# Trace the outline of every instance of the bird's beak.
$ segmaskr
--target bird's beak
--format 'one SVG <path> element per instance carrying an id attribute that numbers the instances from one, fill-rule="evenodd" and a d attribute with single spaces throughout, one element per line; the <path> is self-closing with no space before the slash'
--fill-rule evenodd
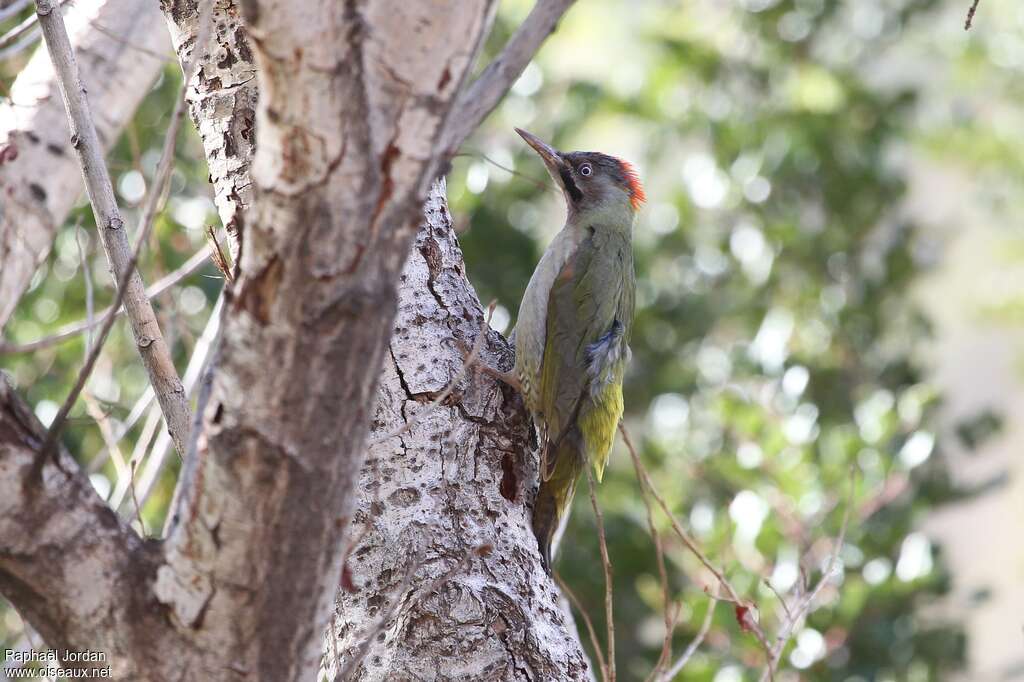
<path id="1" fill-rule="evenodd" d="M 516 127 L 515 130 L 540 156 L 547 167 L 553 178 L 560 181 L 560 171 L 565 165 L 560 154 L 557 150 L 534 135 L 526 131 Z"/>

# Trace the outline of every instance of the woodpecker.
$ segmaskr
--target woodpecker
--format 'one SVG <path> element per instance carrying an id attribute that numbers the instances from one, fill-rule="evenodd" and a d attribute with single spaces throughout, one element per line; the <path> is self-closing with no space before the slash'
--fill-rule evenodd
<path id="1" fill-rule="evenodd" d="M 512 378 L 518 385 L 540 434 L 540 487 L 535 503 L 532 523 L 545 569 L 551 571 L 551 541 L 572 499 L 578 478 L 588 464 L 593 466 L 597 481 L 601 481 L 623 410 L 622 382 L 630 352 L 629 345 L 635 307 L 635 283 L 632 236 L 636 214 L 645 197 L 638 175 L 629 163 L 599 152 L 560 152 L 525 130 L 515 130 L 538 154 L 565 199 L 567 214 L 565 225 L 548 246 L 532 275 L 520 307 L 514 333 L 516 356 Z"/>

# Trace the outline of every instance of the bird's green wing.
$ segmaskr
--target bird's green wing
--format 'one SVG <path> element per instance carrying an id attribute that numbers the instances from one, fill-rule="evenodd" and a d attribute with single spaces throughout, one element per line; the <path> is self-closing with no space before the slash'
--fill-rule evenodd
<path id="1" fill-rule="evenodd" d="M 545 442 L 543 449 L 541 474 L 546 479 L 552 474 L 555 462 L 549 461 L 558 450 L 557 445 L 574 423 L 591 384 L 592 353 L 596 343 L 606 338 L 624 346 L 632 323 L 633 269 L 631 248 L 627 236 L 598 232 L 587 237 L 563 267 L 550 291 L 547 313 L 545 346 L 541 372 L 540 398 Z"/>

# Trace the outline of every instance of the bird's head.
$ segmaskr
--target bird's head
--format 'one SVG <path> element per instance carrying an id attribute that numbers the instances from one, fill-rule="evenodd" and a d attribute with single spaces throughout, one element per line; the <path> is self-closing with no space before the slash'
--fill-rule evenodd
<path id="1" fill-rule="evenodd" d="M 516 127 L 516 132 L 537 152 L 544 162 L 551 176 L 563 192 L 570 214 L 576 214 L 593 210 L 604 210 L 627 209 L 634 214 L 645 200 L 644 190 L 637 174 L 632 165 L 615 157 L 597 152 L 561 152 L 530 133 Z"/>

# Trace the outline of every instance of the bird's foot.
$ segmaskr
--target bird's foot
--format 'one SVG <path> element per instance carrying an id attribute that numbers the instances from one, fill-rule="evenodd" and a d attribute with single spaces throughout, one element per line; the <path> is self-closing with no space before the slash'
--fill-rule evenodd
<path id="1" fill-rule="evenodd" d="M 476 369 L 502 382 L 516 390 L 517 392 L 522 393 L 522 386 L 514 371 L 503 371 L 489 366 L 480 356 L 478 349 L 469 347 L 466 343 L 460 340 L 456 340 L 462 355 L 464 364 L 467 369 Z"/>
<path id="2" fill-rule="evenodd" d="M 518 378 L 513 371 L 504 371 L 498 370 L 483 363 L 479 363 L 481 371 L 515 389 L 517 392 L 522 393 L 522 386 Z"/>

